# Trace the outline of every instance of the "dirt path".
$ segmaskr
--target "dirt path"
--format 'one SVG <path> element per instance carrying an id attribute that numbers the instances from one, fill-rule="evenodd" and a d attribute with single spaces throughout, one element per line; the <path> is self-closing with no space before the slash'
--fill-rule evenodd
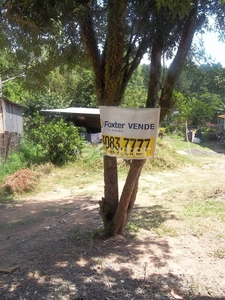
<path id="1" fill-rule="evenodd" d="M 210 155 L 203 158 L 193 166 L 187 166 L 174 171 L 151 174 L 145 171 L 141 178 L 138 197 L 130 225 L 133 230 L 138 229 L 137 235 L 133 236 L 130 231 L 126 237 L 119 237 L 107 240 L 101 237 L 94 237 L 102 223 L 98 211 L 98 201 L 102 195 L 103 190 L 101 182 L 87 185 L 85 189 L 87 196 L 81 195 L 75 187 L 68 190 L 58 186 L 53 192 L 43 193 L 9 204 L 0 204 L 0 299 L 46 299 L 95 299 L 99 300 L 120 299 L 225 299 L 225 221 L 214 225 L 213 220 L 206 216 L 204 226 L 191 218 L 184 217 L 187 208 L 206 199 L 218 199 L 225 210 L 225 189 L 224 184 L 225 172 L 223 155 Z"/>

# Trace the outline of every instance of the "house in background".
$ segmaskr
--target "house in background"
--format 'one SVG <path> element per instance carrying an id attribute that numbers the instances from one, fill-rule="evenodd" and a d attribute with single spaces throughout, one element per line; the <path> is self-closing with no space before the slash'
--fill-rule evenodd
<path id="1" fill-rule="evenodd" d="M 72 122 L 75 126 L 84 128 L 85 130 L 85 134 L 84 132 L 85 138 L 86 140 L 93 144 L 98 144 L 101 140 L 102 136 L 101 135 L 100 114 L 100 112 L 98 108 L 93 108 L 73 107 L 69 107 L 71 108 L 58 109 L 54 109 L 42 110 L 41 109 L 40 114 L 48 117 L 62 117 L 66 120 Z"/>
<path id="2" fill-rule="evenodd" d="M 7 159 L 9 151 L 16 148 L 19 145 L 21 137 L 23 133 L 23 122 L 22 111 L 24 107 L 24 106 L 7 99 L 4 97 L 0 96 L 0 157 Z"/>

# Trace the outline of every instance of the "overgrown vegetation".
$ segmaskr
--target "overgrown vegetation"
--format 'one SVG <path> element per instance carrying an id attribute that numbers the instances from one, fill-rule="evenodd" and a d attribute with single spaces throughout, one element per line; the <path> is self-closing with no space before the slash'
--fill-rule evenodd
<path id="1" fill-rule="evenodd" d="M 16 183 L 14 180 L 11 180 L 11 185 L 15 182 L 15 187 L 11 186 L 7 187 L 6 178 L 10 178 L 9 175 L 16 176 L 17 172 L 28 168 L 39 177 L 44 174 L 54 173 L 55 175 L 41 183 L 42 189 L 47 190 L 53 185 L 59 183 L 67 188 L 74 185 L 74 176 L 78 185 L 93 179 L 93 176 L 97 177 L 101 176 L 103 169 L 102 145 L 100 144 L 95 146 L 83 141 L 78 138 L 79 144 L 79 151 L 76 155 L 71 157 L 62 151 L 63 148 L 59 148 L 59 154 L 58 151 L 58 145 L 54 143 L 59 140 L 54 138 L 54 133 L 52 140 L 43 141 L 43 143 L 48 143 L 52 142 L 56 157 L 60 157 L 61 152 L 62 156 L 61 159 L 68 158 L 64 162 L 64 164 L 55 165 L 49 161 L 49 155 L 41 144 L 36 144 L 32 141 L 25 139 L 18 152 L 11 155 L 6 163 L 2 162 L 0 170 L 0 182 L 4 183 L 4 191 L 22 193 L 22 187 L 24 184 L 24 191 L 27 190 L 25 181 L 23 182 L 23 176 L 19 177 L 22 181 L 21 183 Z M 171 146 L 166 139 L 158 139 L 157 151 L 154 159 L 149 159 L 145 166 L 144 171 L 149 172 L 154 172 L 162 170 L 174 169 L 191 161 L 188 156 L 182 156 L 177 153 L 175 148 Z M 118 160 L 118 169 L 121 177 L 123 178 L 129 167 L 129 161 L 121 159 L 122 160 Z M 72 155 L 74 150 L 74 146 L 68 135 L 69 144 L 72 147 L 70 148 Z M 40 133 L 40 137 L 44 138 L 44 133 L 39 129 L 35 129 L 36 134 Z M 56 128 L 61 129 L 65 127 L 64 122 Z M 16 184 L 20 184 L 22 186 L 17 188 Z M 43 184 L 50 185 L 43 188 Z M 77 137 L 76 132 L 75 133 L 75 137 Z"/>
<path id="2" fill-rule="evenodd" d="M 20 169 L 35 167 L 39 165 L 51 164 L 61 166 L 69 162 L 72 162 L 81 156 L 82 150 L 85 146 L 84 140 L 80 136 L 77 128 L 74 127 L 73 124 L 67 124 L 63 119 L 56 119 L 46 122 L 43 117 L 37 116 L 33 121 L 32 127 L 27 130 L 25 135 L 17 152 L 11 153 L 6 162 L 3 158 L 0 162 L 1 167 L 0 170 L 0 181 L 3 181 L 4 176 L 13 174 L 15 172 Z M 92 157 L 89 152 L 88 158 Z"/>
<path id="3" fill-rule="evenodd" d="M 39 170 L 36 174 L 40 173 L 40 169 L 48 169 L 50 165 L 62 166 L 69 162 L 71 163 L 81 156 L 82 150 L 85 144 L 83 139 L 80 136 L 77 128 L 72 124 L 68 124 L 62 119 L 54 119 L 47 122 L 43 117 L 36 115 L 33 119 L 32 127 L 30 126 L 17 152 L 11 154 L 7 160 L 8 161 L 0 161 L 1 168 L 0 169 L 0 182 L 5 182 L 1 186 L 2 193 L 20 193 L 24 191 L 32 190 L 34 186 L 34 177 L 36 176 L 33 172 L 34 169 Z M 93 153 L 88 155 L 93 158 Z"/>

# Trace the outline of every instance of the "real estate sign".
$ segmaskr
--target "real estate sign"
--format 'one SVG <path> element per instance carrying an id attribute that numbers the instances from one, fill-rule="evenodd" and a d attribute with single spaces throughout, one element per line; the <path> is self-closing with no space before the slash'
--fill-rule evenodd
<path id="1" fill-rule="evenodd" d="M 103 154 L 106 155 L 128 159 L 143 159 L 151 157 L 154 157 L 158 132 L 160 108 L 128 108 L 114 107 L 100 106 L 101 129 L 103 141 Z"/>

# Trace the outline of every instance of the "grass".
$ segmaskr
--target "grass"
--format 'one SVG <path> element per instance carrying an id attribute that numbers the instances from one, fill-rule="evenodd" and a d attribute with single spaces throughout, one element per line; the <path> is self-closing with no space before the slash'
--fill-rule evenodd
<path id="1" fill-rule="evenodd" d="M 225 222 L 225 204 L 221 202 L 214 200 L 207 200 L 201 203 L 195 202 L 197 203 L 191 203 L 187 205 L 184 209 L 184 215 L 189 218 L 197 218 L 199 217 L 216 219 L 219 218 L 220 220 Z"/>
<path id="2" fill-rule="evenodd" d="M 181 213 L 182 219 L 186 221 L 194 235 L 199 236 L 206 234 L 208 232 L 212 233 L 219 238 L 220 237 L 225 237 L 225 203 L 216 200 L 216 199 L 206 199 L 199 202 L 190 203 L 185 207 Z"/>
<path id="3" fill-rule="evenodd" d="M 200 144 L 183 141 L 185 139 L 178 136 L 165 136 L 165 140 L 171 147 L 177 151 L 181 151 L 185 150 L 187 154 L 191 159 L 192 156 L 192 152 L 199 151 L 198 157 L 199 156 L 205 157 L 207 153 L 213 151 L 224 154 L 225 152 L 225 144 L 217 141 L 202 141 Z"/>
<path id="4" fill-rule="evenodd" d="M 89 150 L 86 146 L 83 151 L 80 158 L 75 162 L 67 164 L 61 167 L 57 167 L 50 164 L 42 165 L 33 166 L 32 169 L 37 172 L 39 179 L 39 183 L 36 185 L 35 190 L 29 194 L 40 192 L 53 191 L 58 187 L 69 189 L 70 188 L 84 189 L 89 184 L 103 179 L 103 159 L 100 146 L 95 147 L 89 146 Z M 144 171 L 156 172 L 156 171 L 176 168 L 181 165 L 185 164 L 188 160 L 186 157 L 180 156 L 166 141 L 160 140 L 158 142 L 156 158 L 148 160 L 144 168 Z M 129 167 L 125 160 L 119 159 L 118 162 L 118 170 L 120 179 L 125 180 Z"/>
<path id="5" fill-rule="evenodd" d="M 162 224 L 155 230 L 158 235 L 161 236 L 172 236 L 174 237 L 179 235 L 176 229 L 171 226 L 169 226 L 165 224 Z"/>
<path id="6" fill-rule="evenodd" d="M 203 235 L 208 229 L 204 222 L 207 218 L 207 224 L 212 225 L 217 236 L 223 236 L 225 235 L 219 227 L 224 228 L 225 218 L 225 210 L 224 203 L 220 201 L 215 201 L 214 198 L 207 198 L 207 182 L 205 182 L 205 187 L 203 191 L 198 181 L 194 182 L 191 174 L 185 187 L 178 174 L 177 179 L 169 176 L 165 177 L 157 182 L 149 182 L 149 174 L 159 174 L 163 171 L 179 172 L 180 167 L 187 165 L 201 165 L 203 161 L 205 165 L 210 165 L 210 161 L 206 155 L 201 155 L 196 159 L 191 159 L 190 155 L 181 155 L 176 150 L 184 150 L 188 152 L 188 144 L 180 137 L 166 137 L 158 140 L 156 156 L 154 160 L 149 159 L 144 167 L 143 174 L 144 185 L 141 191 L 143 195 L 151 200 L 151 205 L 144 208 L 134 209 L 132 217 L 127 227 L 128 231 L 136 233 L 141 229 L 150 230 L 154 230 L 157 234 L 175 236 L 179 233 L 179 229 L 172 225 L 174 220 L 181 220 L 187 223 L 190 230 L 196 235 Z M 68 163 L 62 167 L 58 167 L 48 164 L 33 168 L 38 175 L 39 181 L 32 193 L 55 191 L 62 188 L 71 189 L 71 193 L 78 195 L 86 195 L 90 192 L 92 197 L 97 195 L 94 191 L 103 186 L 103 160 L 101 150 L 101 146 L 93 147 L 90 146 L 85 148 L 79 160 L 73 163 Z M 118 160 L 118 169 L 120 181 L 124 181 L 129 167 L 125 160 Z M 201 145 L 190 143 L 191 149 L 210 151 L 205 145 Z M 170 181 L 172 184 L 171 188 L 165 190 L 160 196 L 156 194 L 157 190 L 161 190 L 164 185 L 169 186 Z M 55 211 L 45 211 L 46 216 L 55 214 Z M 74 234 L 82 235 L 78 226 Z M 95 185 L 95 190 L 88 190 L 89 185 Z M 213 222 L 220 224 L 217 226 L 213 226 Z"/>
<path id="7" fill-rule="evenodd" d="M 199 154 L 194 156 L 192 160 L 189 155 L 182 155 L 184 159 L 175 151 L 180 150 L 188 152 L 188 144 L 181 138 L 165 138 L 165 141 L 159 142 L 158 149 L 161 147 L 160 159 L 168 160 L 166 157 L 169 156 L 169 163 L 167 165 L 172 167 L 166 168 L 166 175 L 170 169 L 172 176 L 163 176 L 157 175 L 156 178 L 161 177 L 161 179 L 154 181 L 154 174 L 160 174 L 160 168 L 156 169 L 152 172 L 153 182 L 148 175 L 150 170 L 146 169 L 143 173 L 144 179 L 141 181 L 145 184 L 141 188 L 141 198 L 146 197 L 150 199 L 151 205 L 138 211 L 133 210 L 132 219 L 128 225 L 128 229 L 134 232 L 140 232 L 141 228 L 154 231 L 161 236 L 176 236 L 182 233 L 187 232 L 197 236 L 212 234 L 217 238 L 225 238 L 225 204 L 221 195 L 217 193 L 219 187 L 223 186 L 223 177 L 214 177 L 216 172 L 214 163 L 222 164 L 223 157 L 214 155 L 210 157 L 206 154 L 212 150 L 220 154 L 224 146 L 223 144 L 213 148 L 210 142 L 208 147 L 204 142 L 205 145 L 190 143 L 191 150 L 198 150 Z M 182 180 L 183 175 L 179 167 L 185 165 L 192 166 L 199 174 L 190 173 L 190 175 L 185 174 L 186 182 Z M 210 172 L 214 172 L 209 177 L 205 176 L 204 172 Z M 201 173 L 202 166 L 208 171 L 203 171 L 203 177 Z M 158 195 L 157 190 L 162 191 Z M 163 193 L 164 185 L 166 188 Z"/>
<path id="8" fill-rule="evenodd" d="M 156 154 L 154 159 L 149 159 L 146 164 L 144 168 L 144 170 L 155 172 L 164 170 L 175 169 L 182 165 L 189 163 L 190 163 L 190 158 L 187 156 L 182 156 L 178 153 L 176 149 L 177 149 L 176 146 L 172 145 L 171 142 L 165 139 L 166 140 L 158 140 L 156 151 Z"/>
<path id="9" fill-rule="evenodd" d="M 153 205 L 155 206 L 145 207 L 139 207 L 134 209 L 132 215 L 131 220 L 128 222 L 127 229 L 130 232 L 136 234 L 140 232 L 142 228 L 149 231 L 154 230 L 158 235 L 163 236 L 167 235 L 172 236 L 177 236 L 177 233 L 175 228 L 166 224 L 166 221 L 175 218 L 173 214 L 162 206 L 158 205 Z"/>
<path id="10" fill-rule="evenodd" d="M 14 173 L 16 171 L 24 167 L 25 164 L 22 162 L 20 156 L 16 154 L 11 154 L 13 155 L 10 155 L 8 160 L 6 163 L 4 160 L 0 160 L 0 182 L 3 181 L 3 180 L 6 175 L 10 175 Z"/>
<path id="11" fill-rule="evenodd" d="M 100 227 L 95 229 L 91 231 L 87 230 L 82 226 L 84 225 L 77 223 L 79 224 L 74 225 L 73 229 L 69 231 L 67 237 L 69 241 L 73 243 L 78 243 L 76 242 L 81 241 L 88 244 L 91 248 L 92 247 L 93 241 L 94 238 L 102 234 L 103 234 L 104 230 L 103 227 Z"/>

